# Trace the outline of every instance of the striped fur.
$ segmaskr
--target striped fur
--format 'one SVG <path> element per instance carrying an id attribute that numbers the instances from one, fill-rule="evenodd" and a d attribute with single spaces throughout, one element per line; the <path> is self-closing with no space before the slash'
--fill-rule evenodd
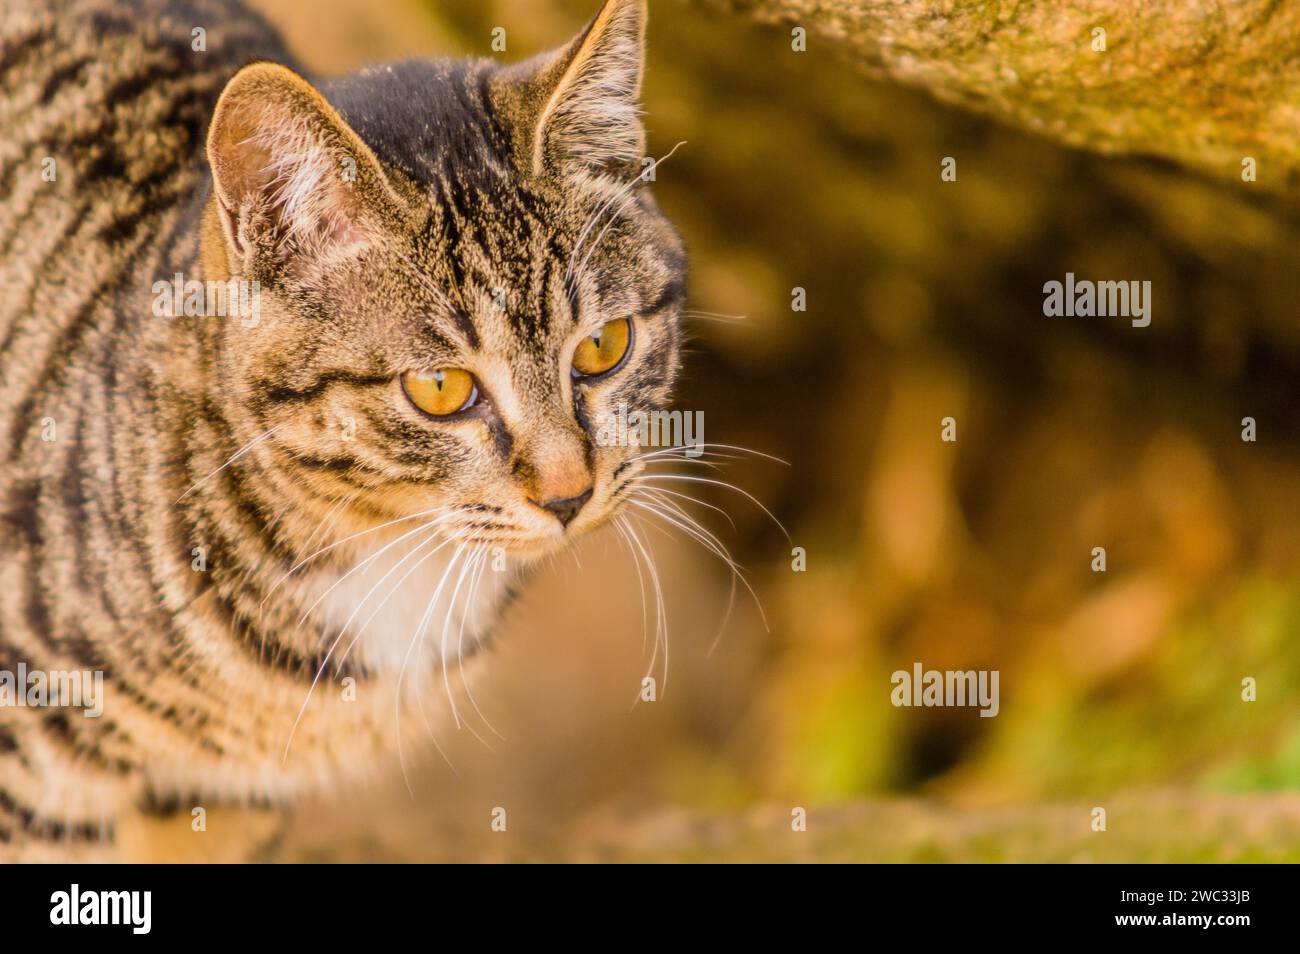
<path id="1" fill-rule="evenodd" d="M 635 152 L 643 2 L 613 0 L 568 48 L 505 69 L 486 61 L 411 61 L 313 85 L 299 75 L 272 30 L 233 0 L 5 0 L 0 37 L 0 379 L 5 465 L 0 471 L 0 671 L 104 671 L 104 716 L 95 720 L 72 708 L 0 708 L 0 858 L 113 858 L 151 849 L 140 819 L 179 814 L 185 835 L 193 806 L 270 814 L 302 792 L 370 771 L 400 744 L 410 753 L 428 745 L 425 708 L 447 710 L 530 561 L 607 522 L 636 466 L 632 448 L 598 446 L 594 422 L 616 406 L 662 407 L 675 379 L 684 261 L 681 243 L 640 182 Z M 260 282 L 260 320 L 154 315 L 154 284 L 174 276 Z M 489 398 L 453 421 L 431 420 L 409 404 L 397 380 L 403 370 L 468 367 Z M 607 320 L 635 317 L 635 345 L 624 367 L 602 379 L 575 380 L 566 364 L 576 343 Z M 593 499 L 567 529 L 533 503 L 591 484 Z M 266 843 L 273 826 L 246 821 L 249 846 Z M 359 171 L 342 185 L 331 174 L 345 159 Z M 206 50 L 193 49 L 193 28 L 205 28 Z"/>

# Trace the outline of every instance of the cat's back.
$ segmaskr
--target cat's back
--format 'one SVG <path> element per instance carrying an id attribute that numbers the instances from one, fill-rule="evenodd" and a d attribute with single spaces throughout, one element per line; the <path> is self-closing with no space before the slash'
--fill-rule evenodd
<path id="1" fill-rule="evenodd" d="M 11 453 L 24 438 L 40 402 L 83 361 L 90 361 L 95 339 L 113 334 L 125 298 L 144 300 L 160 269 L 176 260 L 175 242 L 190 240 L 183 222 L 195 212 L 195 195 L 204 185 L 203 142 L 210 113 L 224 83 L 244 63 L 262 58 L 291 62 L 272 29 L 234 0 L 0 0 L 0 293 L 0 402 Z"/>
<path id="2" fill-rule="evenodd" d="M 0 0 L 0 203 L 0 360 L 7 361 L 33 312 L 58 323 L 93 298 L 101 299 L 164 243 L 170 229 L 203 182 L 202 149 L 207 119 L 225 81 L 246 61 L 266 58 L 289 61 L 274 32 L 258 17 L 233 0 Z"/>

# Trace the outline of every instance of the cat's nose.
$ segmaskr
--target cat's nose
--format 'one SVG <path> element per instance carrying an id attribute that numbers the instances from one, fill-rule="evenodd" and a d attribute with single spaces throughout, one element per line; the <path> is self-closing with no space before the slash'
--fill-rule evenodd
<path id="1" fill-rule="evenodd" d="M 537 503 L 540 507 L 554 514 L 565 528 L 576 517 L 582 508 L 592 495 L 592 488 L 588 487 L 583 493 L 575 496 L 554 499 Z"/>

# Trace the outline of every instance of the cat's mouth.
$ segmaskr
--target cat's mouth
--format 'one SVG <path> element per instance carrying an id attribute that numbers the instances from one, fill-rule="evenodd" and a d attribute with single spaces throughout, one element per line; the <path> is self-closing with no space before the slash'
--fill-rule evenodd
<path id="1" fill-rule="evenodd" d="M 505 531 L 496 523 L 482 522 L 469 528 L 463 539 L 467 545 L 476 548 L 489 548 L 511 558 L 530 561 L 560 553 L 581 539 L 608 523 L 613 516 L 608 507 L 595 505 L 583 500 L 566 519 L 557 517 L 547 508 L 540 508 L 529 501 L 529 517 Z M 591 497 L 590 491 L 584 496 Z"/>
<path id="2" fill-rule="evenodd" d="M 503 553 L 507 557 L 524 560 L 534 560 L 562 552 L 599 525 L 599 521 L 585 522 L 582 526 L 559 527 L 550 533 L 528 534 L 506 537 L 490 535 L 465 537 L 465 544 L 475 548 L 486 548 Z"/>
<path id="3" fill-rule="evenodd" d="M 462 547 L 471 552 L 485 551 L 510 558 L 527 559 L 539 558 L 561 551 L 583 533 L 582 529 L 548 528 L 540 531 L 536 528 L 512 525 L 507 527 L 498 522 L 477 522 L 463 526 L 449 529 L 442 536 L 455 547 Z"/>

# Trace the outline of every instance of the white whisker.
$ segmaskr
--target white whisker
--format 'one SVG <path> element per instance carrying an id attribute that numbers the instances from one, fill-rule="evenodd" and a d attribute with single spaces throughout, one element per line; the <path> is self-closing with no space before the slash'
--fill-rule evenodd
<path id="1" fill-rule="evenodd" d="M 640 560 L 628 537 L 625 527 L 625 518 L 622 514 L 615 516 L 614 523 L 622 541 L 633 559 L 633 564 L 636 571 L 640 593 L 641 603 L 641 615 L 643 626 L 643 642 L 642 647 L 643 653 L 648 635 L 647 610 L 645 586 Z"/>
<path id="2" fill-rule="evenodd" d="M 297 562 L 271 586 L 259 604 L 259 610 L 264 606 L 266 602 L 275 591 L 286 579 L 303 566 L 320 556 L 350 541 L 369 534 L 406 521 L 428 516 L 439 512 L 443 508 L 432 508 L 429 510 L 393 519 L 382 524 L 359 531 L 319 549 L 307 557 L 303 558 Z M 448 516 L 460 510 L 454 510 L 447 512 Z"/>
<path id="3" fill-rule="evenodd" d="M 754 601 L 766 630 L 771 631 L 760 600 L 739 566 L 718 538 L 679 508 L 675 508 L 677 517 L 643 500 L 632 500 L 633 505 L 651 512 L 672 525 L 682 530 L 720 558 L 728 567 L 734 578 L 739 580 L 747 589 Z"/>
<path id="4" fill-rule="evenodd" d="M 702 449 L 708 451 L 708 449 L 716 449 L 734 451 L 760 457 L 789 467 L 789 462 L 783 459 L 764 452 L 738 445 L 723 444 L 711 442 L 701 442 L 697 444 L 675 445 L 657 449 L 633 459 L 646 459 L 660 455 L 665 455 L 673 452 Z M 741 459 L 736 457 L 725 455 L 714 455 L 720 458 L 729 459 Z"/>
<path id="5" fill-rule="evenodd" d="M 358 601 L 338 632 L 340 637 L 346 633 L 356 616 L 379 587 L 408 560 L 421 549 L 438 537 L 438 530 L 433 530 L 425 538 L 417 542 L 376 581 Z M 394 584 L 378 605 L 357 628 L 357 635 L 354 640 L 359 639 L 367 627 L 405 580 L 430 558 L 435 555 L 452 541 L 448 538 L 422 557 Z M 427 530 L 434 525 L 431 521 L 422 528 Z M 346 651 L 340 659 L 340 664 L 347 659 Z"/>
<path id="6" fill-rule="evenodd" d="M 457 641 L 457 651 L 458 669 L 466 695 L 478 716 L 492 733 L 504 741 L 504 736 L 498 732 L 479 707 L 470 685 L 464 674 L 463 639 L 466 620 L 475 603 L 479 586 L 488 563 L 490 551 L 488 547 L 481 547 L 477 554 L 478 559 L 475 575 L 470 585 L 466 608 L 462 612 Z"/>
<path id="7" fill-rule="evenodd" d="M 602 203 L 587 221 L 570 253 L 565 274 L 565 285 L 569 283 L 574 274 L 573 262 L 584 241 L 599 218 L 614 202 L 622 199 L 639 182 L 643 181 L 644 172 L 640 172 Z M 653 169 L 671 157 L 685 142 L 679 142 L 664 156 L 654 161 Z M 587 255 L 577 272 L 581 275 L 591 254 Z M 599 245 L 599 237 L 595 244 Z"/>
<path id="8" fill-rule="evenodd" d="M 684 317 L 697 318 L 707 320 L 711 320 L 731 324 L 739 323 L 748 320 L 747 315 L 734 315 L 707 311 L 695 309 L 684 309 L 681 313 Z"/>
<path id="9" fill-rule="evenodd" d="M 737 528 L 732 516 L 723 508 L 706 502 L 693 496 L 664 488 L 645 487 L 639 490 L 656 496 L 665 495 L 685 500 L 695 504 L 720 513 L 728 521 L 734 532 Z M 662 502 L 669 503 L 667 500 Z"/>
<path id="10" fill-rule="evenodd" d="M 402 686 L 405 672 L 412 651 L 420 641 L 427 622 L 431 616 L 448 577 L 464 551 L 465 545 L 460 544 L 451 558 L 433 593 L 412 637 L 398 674 L 394 708 L 396 738 L 400 765 L 404 780 L 413 797 L 414 793 L 405 767 L 400 728 Z M 452 710 L 458 725 L 459 719 L 453 698 L 449 695 Z"/>
<path id="11" fill-rule="evenodd" d="M 634 476 L 628 480 L 634 483 L 641 482 L 648 483 L 653 480 L 671 480 L 714 485 L 728 489 L 743 495 L 763 511 L 782 532 L 788 542 L 793 543 L 788 531 L 777 517 L 760 501 L 751 493 L 727 481 L 693 475 L 665 474 L 655 474 L 647 476 Z"/>
<path id="12" fill-rule="evenodd" d="M 475 549 L 471 554 L 469 559 L 462 563 L 460 572 L 454 585 L 444 618 L 439 647 L 439 664 L 442 671 L 445 690 L 449 701 L 453 703 L 453 713 L 457 728 L 461 728 L 461 722 L 453 701 L 447 659 L 447 639 L 459 592 L 473 561 L 477 557 L 479 550 Z"/>
<path id="13" fill-rule="evenodd" d="M 333 654 L 344 634 L 343 630 L 340 631 L 332 642 L 316 672 L 288 735 L 282 759 L 282 761 L 287 761 L 290 749 L 298 727 L 314 692 Z M 414 532 L 431 529 L 442 517 L 428 522 Z M 299 626 L 304 621 L 314 608 L 320 602 L 319 598 L 307 611 L 299 622 Z M 367 560 L 353 567 L 344 577 L 349 576 L 364 564 L 371 561 Z M 381 553 L 411 534 L 407 534 L 400 538 L 394 541 L 380 551 Z M 343 580 L 341 579 L 333 584 L 326 593 Z M 411 555 L 409 553 L 403 557 L 403 561 Z M 372 560 L 380 554 L 376 554 L 370 558 Z M 347 652 L 345 652 L 343 659 L 346 659 Z M 351 643 L 347 649 L 350 653 Z"/>
<path id="14" fill-rule="evenodd" d="M 401 535 L 355 565 L 331 584 L 304 612 L 298 622 L 299 626 L 305 622 L 315 608 L 337 587 L 357 572 L 368 566 L 394 546 L 403 541 L 432 527 L 456 514 L 458 510 L 442 513 L 442 514 L 412 530 Z"/>
<path id="15" fill-rule="evenodd" d="M 654 592 L 656 604 L 656 625 L 654 646 L 647 676 L 652 676 L 661 641 L 664 649 L 663 676 L 663 684 L 662 689 L 666 691 L 669 672 L 668 666 L 669 662 L 668 629 L 665 604 L 656 565 L 651 552 L 629 523 L 626 524 L 631 539 L 645 560 Z"/>
<path id="16" fill-rule="evenodd" d="M 244 456 L 256 446 L 270 437 L 278 431 L 287 426 L 289 422 L 284 422 L 268 430 L 250 441 L 232 455 L 227 461 L 207 475 L 189 487 L 172 505 L 179 503 L 183 500 L 192 492 L 205 484 L 219 473 Z"/>

